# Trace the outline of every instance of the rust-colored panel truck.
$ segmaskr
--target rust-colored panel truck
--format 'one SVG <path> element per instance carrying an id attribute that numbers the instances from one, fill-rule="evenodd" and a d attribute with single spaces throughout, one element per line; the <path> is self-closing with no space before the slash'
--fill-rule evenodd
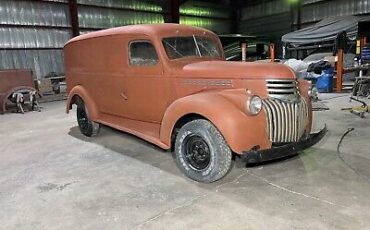
<path id="1" fill-rule="evenodd" d="M 202 182 L 213 182 L 225 176 L 231 167 L 233 154 L 240 155 L 248 164 L 271 160 L 291 155 L 318 142 L 325 134 L 326 128 L 317 133 L 311 134 L 312 111 L 308 93 L 309 84 L 305 81 L 297 80 L 292 69 L 280 64 L 262 64 L 225 61 L 220 41 L 214 33 L 204 29 L 174 24 L 158 24 L 156 25 L 138 25 L 115 28 L 85 34 L 72 39 L 64 46 L 65 66 L 68 95 L 66 112 L 70 111 L 73 104 L 77 104 L 77 119 L 80 131 L 88 137 L 98 133 L 100 123 L 135 135 L 164 149 L 173 151 L 179 168 L 191 179 Z"/>

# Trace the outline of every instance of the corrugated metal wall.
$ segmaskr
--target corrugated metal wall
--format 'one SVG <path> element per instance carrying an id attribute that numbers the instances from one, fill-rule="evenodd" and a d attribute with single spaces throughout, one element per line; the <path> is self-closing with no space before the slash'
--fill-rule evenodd
<path id="1" fill-rule="evenodd" d="M 3 0 L 0 3 L 0 69 L 23 68 L 29 68 L 34 70 L 35 76 L 39 77 L 44 76 L 51 72 L 59 73 L 63 72 L 63 54 L 61 49 L 66 41 L 71 37 L 71 32 L 69 23 L 68 6 L 64 1 L 52 2 L 47 2 Z"/>
<path id="2" fill-rule="evenodd" d="M 107 28 L 135 24 L 158 23 L 163 23 L 162 7 L 159 1 L 151 0 L 143 0 L 139 1 L 131 0 L 120 1 L 114 0 L 77 0 L 78 6 L 78 15 L 81 32 Z"/>
<path id="3" fill-rule="evenodd" d="M 163 14 L 168 14 L 169 12 L 161 6 L 161 1 L 150 0 L 144 1 L 127 0 L 123 1 L 107 0 L 108 1 L 96 0 L 78 0 L 79 6 L 79 15 L 80 27 L 86 30 L 107 28 L 110 27 L 134 24 L 157 23 L 163 23 L 164 21 Z M 194 1 L 190 0 L 180 6 L 180 24 L 190 25 L 203 27 L 219 33 L 224 33 L 229 32 L 230 28 L 229 11 L 228 7 L 222 6 L 216 3 L 212 3 L 198 0 Z"/>
<path id="4" fill-rule="evenodd" d="M 260 1 L 263 3 L 256 3 L 248 5 L 242 9 L 241 16 L 241 20 L 239 24 L 239 33 L 251 35 L 255 35 L 263 37 L 271 40 L 275 42 L 276 46 L 276 51 L 277 55 L 280 55 L 282 48 L 279 42 L 282 35 L 291 31 L 291 19 L 290 6 L 287 0 L 272 0 L 270 1 Z"/>
<path id="5" fill-rule="evenodd" d="M 241 17 L 241 21 L 239 25 L 239 32 L 259 36 L 265 36 L 274 40 L 277 44 L 277 50 L 280 54 L 281 43 L 280 45 L 281 36 L 291 31 L 292 27 L 296 29 L 297 17 L 297 13 L 294 11 L 293 24 L 291 18 L 291 8 L 288 0 L 272 0 L 268 1 L 261 1 L 252 5 L 246 5 L 242 10 Z M 357 15 L 361 15 L 370 14 L 370 0 L 302 0 L 301 15 L 301 28 L 308 26 L 324 18 L 336 16 Z"/>
<path id="6" fill-rule="evenodd" d="M 302 8 L 302 23 L 307 24 L 311 24 L 320 20 L 324 18 L 336 16 L 357 15 L 363 15 L 370 14 L 370 0 L 327 0 L 304 0 Z"/>
<path id="7" fill-rule="evenodd" d="M 63 73 L 63 54 L 61 49 L 66 41 L 71 38 L 71 29 L 69 12 L 67 0 L 48 0 L 42 1 L 0 0 L 0 68 L 30 68 L 35 71 L 35 75 L 39 78 L 43 77 L 51 72 Z M 163 15 L 168 13 L 162 6 L 163 1 L 149 0 L 77 0 L 78 6 L 78 17 L 82 33 L 110 27 L 132 24 L 151 23 L 161 23 L 165 21 Z M 290 31 L 292 27 L 290 6 L 287 0 L 267 0 L 263 1 L 255 1 L 242 9 L 241 18 L 238 29 L 240 33 L 252 34 L 271 38 L 278 42 L 282 35 Z M 225 4 L 220 4 L 221 1 L 214 1 L 190 0 L 180 6 L 180 23 L 183 24 L 204 27 L 221 34 L 230 32 L 231 25 L 230 16 L 230 8 Z M 370 14 L 370 0 L 302 0 L 301 20 L 302 27 L 307 26 L 320 20 L 325 17 L 348 15 L 355 15 Z"/>
<path id="8" fill-rule="evenodd" d="M 180 8 L 180 24 L 184 24 L 194 26 L 203 27 L 211 30 L 219 34 L 230 33 L 231 24 L 230 17 L 230 10 L 229 6 L 215 3 L 206 2 L 191 0 L 183 4 Z"/>
<path id="9" fill-rule="evenodd" d="M 72 35 L 68 4 L 68 0 L 23 1 L 21 0 L 0 0 L 0 69 L 23 68 L 33 68 L 36 78 L 43 78 L 51 72 L 55 72 L 58 74 L 63 74 L 63 57 L 62 48 L 66 41 L 70 39 Z M 163 23 L 164 19 L 163 15 L 170 13 L 162 8 L 163 1 L 151 0 L 77 0 L 78 8 L 78 16 L 81 32 L 83 33 L 106 28 L 132 24 L 155 23 Z M 230 30 L 229 12 L 227 8 L 216 3 L 212 3 L 204 1 L 194 1 L 190 0 L 181 6 L 180 11 L 180 23 L 183 24 L 204 27 L 219 33 L 228 33 Z"/>

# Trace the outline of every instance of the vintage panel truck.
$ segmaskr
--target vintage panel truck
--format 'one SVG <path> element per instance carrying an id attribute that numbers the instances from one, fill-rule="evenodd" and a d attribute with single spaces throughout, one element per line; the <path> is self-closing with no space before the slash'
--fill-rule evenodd
<path id="1" fill-rule="evenodd" d="M 77 119 L 80 130 L 85 136 L 92 136 L 98 132 L 100 123 L 135 135 L 164 149 L 173 151 L 179 168 L 191 179 L 202 182 L 213 182 L 225 176 L 232 164 L 232 154 L 239 155 L 248 163 L 256 163 L 280 158 L 291 155 L 318 142 L 326 132 L 326 128 L 317 133 L 311 134 L 312 111 L 308 93 L 309 83 L 297 79 L 292 69 L 280 64 L 262 64 L 225 61 L 220 41 L 214 33 L 205 29 L 175 24 L 159 24 L 155 25 L 135 25 L 109 29 L 85 34 L 72 39 L 64 46 L 65 66 L 68 96 L 66 111 L 71 110 L 73 104 L 77 104 Z"/>

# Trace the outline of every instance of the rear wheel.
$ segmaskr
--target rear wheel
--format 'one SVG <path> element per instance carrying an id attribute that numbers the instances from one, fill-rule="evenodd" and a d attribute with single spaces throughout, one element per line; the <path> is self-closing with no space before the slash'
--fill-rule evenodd
<path id="1" fill-rule="evenodd" d="M 83 101 L 81 99 L 77 104 L 77 114 L 76 112 L 78 124 L 81 132 L 83 134 L 86 136 L 90 137 L 98 134 L 100 127 L 101 126 L 97 123 L 89 119 L 88 111 Z"/>
<path id="2" fill-rule="evenodd" d="M 203 119 L 197 119 L 185 124 L 179 131 L 176 138 L 175 147 L 176 162 L 185 175 L 194 180 L 208 183 L 216 181 L 220 179 L 226 175 L 232 166 L 232 152 L 221 134 L 211 122 Z"/>

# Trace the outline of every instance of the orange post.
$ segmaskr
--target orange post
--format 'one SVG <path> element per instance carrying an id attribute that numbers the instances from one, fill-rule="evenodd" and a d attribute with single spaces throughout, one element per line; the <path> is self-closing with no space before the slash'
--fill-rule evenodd
<path id="1" fill-rule="evenodd" d="M 366 37 L 362 37 L 361 39 L 360 37 L 360 46 L 361 50 L 367 43 L 367 41 Z"/>
<path id="2" fill-rule="evenodd" d="M 344 59 L 344 54 L 343 49 L 338 49 L 337 59 L 338 57 L 337 64 L 337 71 L 336 88 L 336 92 L 339 93 L 342 91 L 343 75 L 343 66 L 344 62 L 343 57 Z"/>
<path id="3" fill-rule="evenodd" d="M 270 43 L 269 47 L 270 51 L 270 58 L 272 63 L 276 62 L 275 61 L 275 44 L 274 43 Z"/>
<path id="4" fill-rule="evenodd" d="M 243 63 L 244 62 L 246 61 L 247 55 L 247 44 L 248 43 L 244 42 L 242 43 L 241 44 L 242 59 Z"/>

